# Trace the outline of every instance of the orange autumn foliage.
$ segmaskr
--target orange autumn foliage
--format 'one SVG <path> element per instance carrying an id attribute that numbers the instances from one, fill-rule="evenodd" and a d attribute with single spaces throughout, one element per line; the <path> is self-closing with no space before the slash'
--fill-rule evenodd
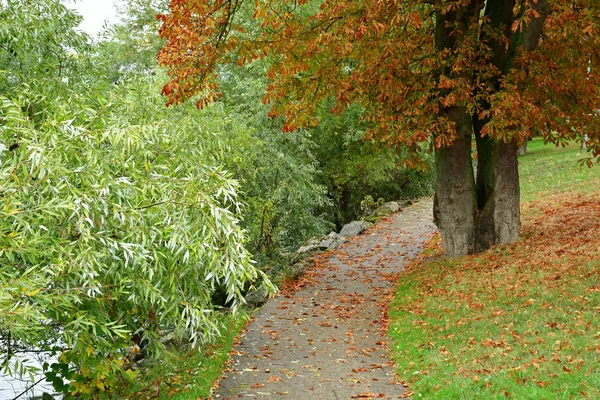
<path id="1" fill-rule="evenodd" d="M 169 14 L 157 16 L 162 21 L 161 36 L 167 41 L 158 54 L 159 63 L 168 68 L 170 79 L 163 91 L 171 105 L 196 97 L 198 107 L 204 107 L 220 95 L 216 84 L 220 63 L 244 64 L 260 58 L 269 58 L 268 85 L 263 101 L 272 105 L 270 115 L 285 117 L 284 131 L 315 124 L 314 112 L 321 99 L 335 97 L 335 112 L 341 112 L 354 102 L 364 106 L 364 119 L 370 123 L 367 134 L 391 145 L 403 145 L 416 153 L 433 137 L 435 147 L 450 145 L 456 137 L 455 127 L 442 110 L 461 105 L 487 123 L 481 133 L 497 139 L 522 141 L 535 130 L 554 144 L 587 136 L 592 158 L 600 156 L 600 92 L 600 8 L 594 0 L 558 0 L 551 2 L 541 35 L 534 48 L 526 47 L 527 29 L 540 16 L 543 0 L 515 0 L 510 27 L 498 25 L 478 10 L 466 25 L 446 26 L 449 37 L 460 37 L 453 47 L 442 50 L 435 43 L 436 17 L 483 8 L 483 0 L 367 0 L 355 1 L 259 0 L 254 3 L 242 0 L 171 0 Z M 493 62 L 499 48 L 508 54 L 508 61 L 501 71 Z"/>

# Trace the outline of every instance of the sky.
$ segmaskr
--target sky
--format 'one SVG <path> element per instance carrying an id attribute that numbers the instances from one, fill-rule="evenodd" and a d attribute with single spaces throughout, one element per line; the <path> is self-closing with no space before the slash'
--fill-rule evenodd
<path id="1" fill-rule="evenodd" d="M 77 0 L 74 4 L 72 0 L 70 1 L 65 1 L 68 7 L 75 9 L 83 16 L 84 20 L 80 26 L 81 29 L 94 36 L 101 31 L 104 21 L 108 20 L 110 23 L 116 19 L 116 15 L 112 0 Z"/>

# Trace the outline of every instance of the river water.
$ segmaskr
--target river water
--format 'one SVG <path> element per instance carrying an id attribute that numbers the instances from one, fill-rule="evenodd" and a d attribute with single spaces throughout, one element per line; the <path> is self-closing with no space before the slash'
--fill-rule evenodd
<path id="1" fill-rule="evenodd" d="M 0 400 L 11 400 L 16 398 L 20 395 L 17 400 L 41 399 L 42 394 L 46 392 L 53 395 L 57 399 L 63 398 L 59 395 L 56 395 L 51 383 L 45 381 L 45 376 L 41 373 L 41 369 L 44 362 L 53 363 L 57 359 L 46 355 L 38 353 L 33 357 L 29 355 L 27 364 L 36 367 L 40 369 L 40 373 L 34 375 L 32 381 L 28 374 L 22 378 L 16 377 L 12 377 L 0 370 Z M 34 385 L 37 381 L 38 383 Z"/>

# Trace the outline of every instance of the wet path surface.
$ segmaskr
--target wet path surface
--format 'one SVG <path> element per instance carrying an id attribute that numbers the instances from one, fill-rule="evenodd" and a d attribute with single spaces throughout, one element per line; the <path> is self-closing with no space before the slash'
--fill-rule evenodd
<path id="1" fill-rule="evenodd" d="M 292 295 L 283 295 L 271 300 L 256 313 L 253 322 L 249 324 L 236 349 L 232 365 L 221 381 L 215 397 L 219 399 L 239 398 L 332 399 L 402 398 L 405 390 L 396 380 L 394 374 L 394 366 L 389 357 L 386 315 L 395 284 L 395 276 L 402 271 L 405 263 L 420 252 L 423 244 L 435 229 L 431 219 L 431 200 L 423 200 L 382 221 L 374 228 L 344 244 L 338 250 L 318 257 L 316 267 L 309 273 L 304 287 Z"/>

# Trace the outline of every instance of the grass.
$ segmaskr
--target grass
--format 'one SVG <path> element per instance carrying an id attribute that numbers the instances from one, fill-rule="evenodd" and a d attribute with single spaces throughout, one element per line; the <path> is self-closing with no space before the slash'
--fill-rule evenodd
<path id="1" fill-rule="evenodd" d="M 521 239 L 516 243 L 497 247 L 484 253 L 453 260 L 442 259 L 439 238 L 434 239 L 420 259 L 402 276 L 390 314 L 390 333 L 399 374 L 414 392 L 413 398 L 454 399 L 543 399 L 600 398 L 600 211 L 600 170 L 579 169 L 576 161 L 583 156 L 577 147 L 555 148 L 534 140 L 529 146 L 530 153 L 520 159 L 522 190 L 525 201 L 522 207 L 523 223 Z"/>
<path id="2" fill-rule="evenodd" d="M 528 154 L 519 157 L 520 176 L 522 201 L 526 203 L 549 194 L 556 194 L 576 191 L 584 193 L 589 193 L 597 190 L 600 186 L 600 172 L 598 168 L 580 167 L 578 161 L 586 155 L 585 151 L 581 150 L 580 145 L 573 143 L 564 148 L 544 144 L 541 138 L 536 138 L 528 144 Z"/>
<path id="3" fill-rule="evenodd" d="M 222 373 L 223 367 L 229 357 L 235 338 L 249 318 L 248 314 L 234 319 L 230 316 L 226 318 L 225 323 L 228 328 L 225 333 L 215 344 L 196 350 L 191 349 L 185 350 L 170 349 L 161 361 L 152 363 L 149 367 L 144 369 L 138 376 L 138 381 L 132 386 L 124 388 L 118 397 L 122 399 L 156 399 L 191 400 L 206 399 L 210 397 L 212 388 Z"/>

